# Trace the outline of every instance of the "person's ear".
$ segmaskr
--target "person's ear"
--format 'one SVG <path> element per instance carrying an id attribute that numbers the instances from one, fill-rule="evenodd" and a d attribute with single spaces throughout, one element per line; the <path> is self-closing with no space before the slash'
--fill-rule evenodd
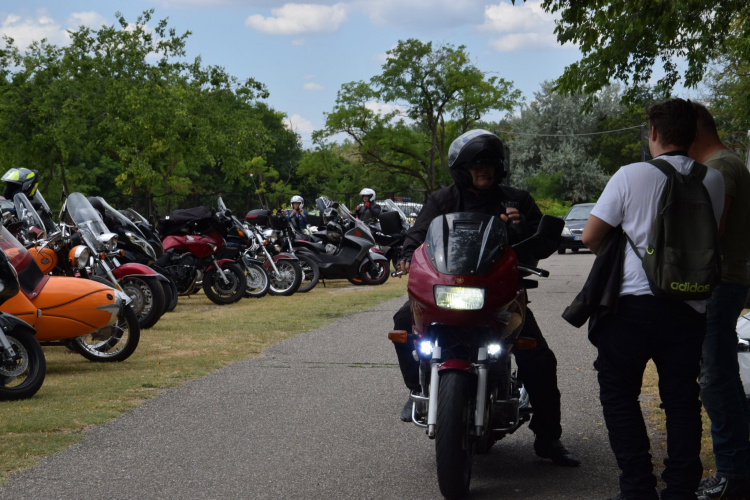
<path id="1" fill-rule="evenodd" d="M 659 135 L 657 131 L 654 126 L 650 127 L 649 135 L 649 139 L 654 142 L 658 142 Z"/>

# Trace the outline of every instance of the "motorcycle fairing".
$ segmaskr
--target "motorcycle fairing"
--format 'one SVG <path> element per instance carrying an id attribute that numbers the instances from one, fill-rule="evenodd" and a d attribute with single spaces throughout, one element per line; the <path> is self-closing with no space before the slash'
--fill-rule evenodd
<path id="1" fill-rule="evenodd" d="M 477 373 L 477 369 L 475 365 L 468 361 L 463 359 L 454 358 L 443 362 L 438 366 L 438 371 L 457 370 L 467 372 L 476 375 Z"/>
<path id="2" fill-rule="evenodd" d="M 165 252 L 172 248 L 184 251 L 188 251 L 200 259 L 208 257 L 224 246 L 223 239 L 217 232 L 211 232 L 204 234 L 168 235 L 162 241 L 163 247 Z"/>
<path id="3" fill-rule="evenodd" d="M 462 212 L 437 216 L 431 223 L 427 232 L 424 245 L 431 262 L 437 271 L 442 274 L 461 275 L 483 274 L 490 268 L 495 261 L 498 254 L 507 247 L 508 239 L 505 222 L 496 217 L 478 213 L 466 213 Z"/>
<path id="4" fill-rule="evenodd" d="M 112 272 L 117 279 L 119 280 L 127 276 L 135 275 L 150 276 L 158 277 L 158 273 L 153 269 L 143 264 L 135 263 L 125 263 L 113 269 Z"/>
<path id="5" fill-rule="evenodd" d="M 35 336 L 37 331 L 30 325 L 26 322 L 8 313 L 0 312 L 0 327 L 3 331 L 7 332 L 11 332 L 17 329 L 21 331 L 25 331 Z"/>

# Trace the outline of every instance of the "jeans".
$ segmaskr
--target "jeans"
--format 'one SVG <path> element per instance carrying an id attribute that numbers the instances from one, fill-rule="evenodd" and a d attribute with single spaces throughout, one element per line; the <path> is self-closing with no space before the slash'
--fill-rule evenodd
<path id="1" fill-rule="evenodd" d="M 535 434 L 537 439 L 544 441 L 554 441 L 559 439 L 562 433 L 560 403 L 560 393 L 557 386 L 556 358 L 543 336 L 530 309 L 527 308 L 525 323 L 520 336 L 536 339 L 537 345 L 535 349 L 513 351 L 519 371 L 518 376 L 523 382 L 529 396 L 531 405 L 534 410 L 529 427 Z M 406 386 L 411 390 L 419 390 L 419 362 L 415 361 L 412 353 L 414 345 L 393 342 Z M 412 332 L 412 318 L 409 303 L 407 302 L 394 316 L 394 329 Z"/>
<path id="2" fill-rule="evenodd" d="M 659 392 L 666 417 L 668 458 L 664 460 L 665 468 L 662 477 L 666 484 L 661 500 L 694 498 L 702 473 L 702 465 L 699 457 L 702 428 L 701 422 L 698 379 L 702 346 L 705 333 L 705 314 L 700 314 L 684 302 L 647 296 L 621 296 L 617 312 L 601 319 L 598 328 L 598 357 L 595 363 L 600 387 L 600 397 L 611 446 L 621 470 L 620 489 L 627 499 L 658 499 L 650 452 L 650 444 L 639 401 L 644 371 L 649 360 L 653 359 L 659 375 Z"/>
<path id="3" fill-rule="evenodd" d="M 750 467 L 750 411 L 747 404 L 745 392 L 740 378 L 738 361 L 736 323 L 745 305 L 750 287 L 743 285 L 721 283 L 715 290 L 707 305 L 707 322 L 706 335 L 703 345 L 703 353 L 700 377 L 701 399 L 711 422 L 712 441 L 718 475 L 730 478 L 747 478 Z"/>

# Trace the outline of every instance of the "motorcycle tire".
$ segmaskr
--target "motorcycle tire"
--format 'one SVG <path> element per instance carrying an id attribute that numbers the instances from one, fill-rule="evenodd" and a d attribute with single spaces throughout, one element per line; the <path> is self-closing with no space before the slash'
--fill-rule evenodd
<path id="1" fill-rule="evenodd" d="M 442 495 L 449 500 L 461 499 L 467 495 L 470 486 L 473 456 L 473 444 L 471 436 L 472 414 L 472 380 L 470 374 L 460 371 L 449 371 L 440 376 L 440 383 L 438 397 L 438 409 L 435 440 L 438 484 Z"/>
<path id="2" fill-rule="evenodd" d="M 300 286 L 297 290 L 297 293 L 306 293 L 313 289 L 317 284 L 320 278 L 320 272 L 316 262 L 304 255 L 298 255 L 300 265 L 303 275 Z"/>
<path id="3" fill-rule="evenodd" d="M 164 290 L 159 281 L 155 278 L 149 278 L 145 279 L 137 275 L 124 276 L 120 281 L 120 286 L 123 290 L 132 299 L 130 304 L 137 316 L 139 324 L 142 330 L 150 328 L 156 324 L 165 311 L 165 295 Z"/>
<path id="4" fill-rule="evenodd" d="M 72 344 L 73 348 L 86 359 L 96 362 L 121 362 L 131 356 L 139 344 L 141 330 L 137 316 L 129 305 L 124 307 L 115 325 L 105 327 L 89 334 L 75 338 Z"/>
<path id="5" fill-rule="evenodd" d="M 362 267 L 359 277 L 364 285 L 380 285 L 384 283 L 388 280 L 390 273 L 388 267 L 381 261 L 375 261 L 375 263 L 368 261 Z"/>
<path id="6" fill-rule="evenodd" d="M 268 271 L 270 279 L 270 285 L 269 294 L 276 296 L 288 296 L 293 294 L 299 289 L 302 277 L 302 273 L 299 261 L 291 259 L 280 259 L 274 263 L 282 276 L 277 277 L 272 267 L 269 267 Z"/>
<path id="7" fill-rule="evenodd" d="M 172 279 L 168 277 L 169 281 L 168 282 L 160 281 L 161 284 L 164 291 L 165 299 L 165 312 L 172 312 L 176 308 L 178 301 L 178 291 L 176 285 Z"/>
<path id="8" fill-rule="evenodd" d="M 207 297 L 213 302 L 218 305 L 225 305 L 237 302 L 242 299 L 247 287 L 247 281 L 246 276 L 242 268 L 234 263 L 227 263 L 221 266 L 221 267 L 228 279 L 228 283 L 224 283 L 216 269 L 206 272 L 203 277 L 203 290 Z"/>
<path id="9" fill-rule="evenodd" d="M 27 331 L 16 330 L 9 332 L 5 332 L 5 336 L 20 359 L 14 363 L 12 368 L 0 364 L 0 401 L 11 401 L 31 398 L 42 387 L 46 374 L 46 359 L 39 343 L 33 335 Z"/>
<path id="10" fill-rule="evenodd" d="M 365 286 L 366 284 L 358 277 L 347 277 L 347 279 L 352 285 L 359 286 Z"/>
<path id="11" fill-rule="evenodd" d="M 260 298 L 268 294 L 270 284 L 270 280 L 263 267 L 257 264 L 251 264 L 246 268 L 247 288 L 245 292 L 245 297 L 252 298 Z"/>

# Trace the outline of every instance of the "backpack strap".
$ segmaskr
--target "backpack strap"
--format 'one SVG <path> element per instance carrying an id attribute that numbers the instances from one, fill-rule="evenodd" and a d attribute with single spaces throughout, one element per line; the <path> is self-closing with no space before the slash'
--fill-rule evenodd
<path id="1" fill-rule="evenodd" d="M 674 167 L 670 163 L 665 160 L 661 159 L 652 159 L 646 163 L 648 163 L 658 169 L 668 177 L 672 176 L 677 173 Z"/>
<path id="2" fill-rule="evenodd" d="M 624 234 L 627 240 L 637 257 L 642 261 L 643 259 L 634 243 L 624 230 L 623 229 L 623 234 Z"/>
<path id="3" fill-rule="evenodd" d="M 652 159 L 653 160 L 646 162 L 657 168 L 669 178 L 671 176 L 677 174 L 676 170 L 668 161 L 661 159 Z M 708 167 L 696 161 L 694 161 L 692 168 L 689 174 L 688 174 L 683 177 L 690 179 L 695 178 L 700 181 L 704 180 Z"/>

